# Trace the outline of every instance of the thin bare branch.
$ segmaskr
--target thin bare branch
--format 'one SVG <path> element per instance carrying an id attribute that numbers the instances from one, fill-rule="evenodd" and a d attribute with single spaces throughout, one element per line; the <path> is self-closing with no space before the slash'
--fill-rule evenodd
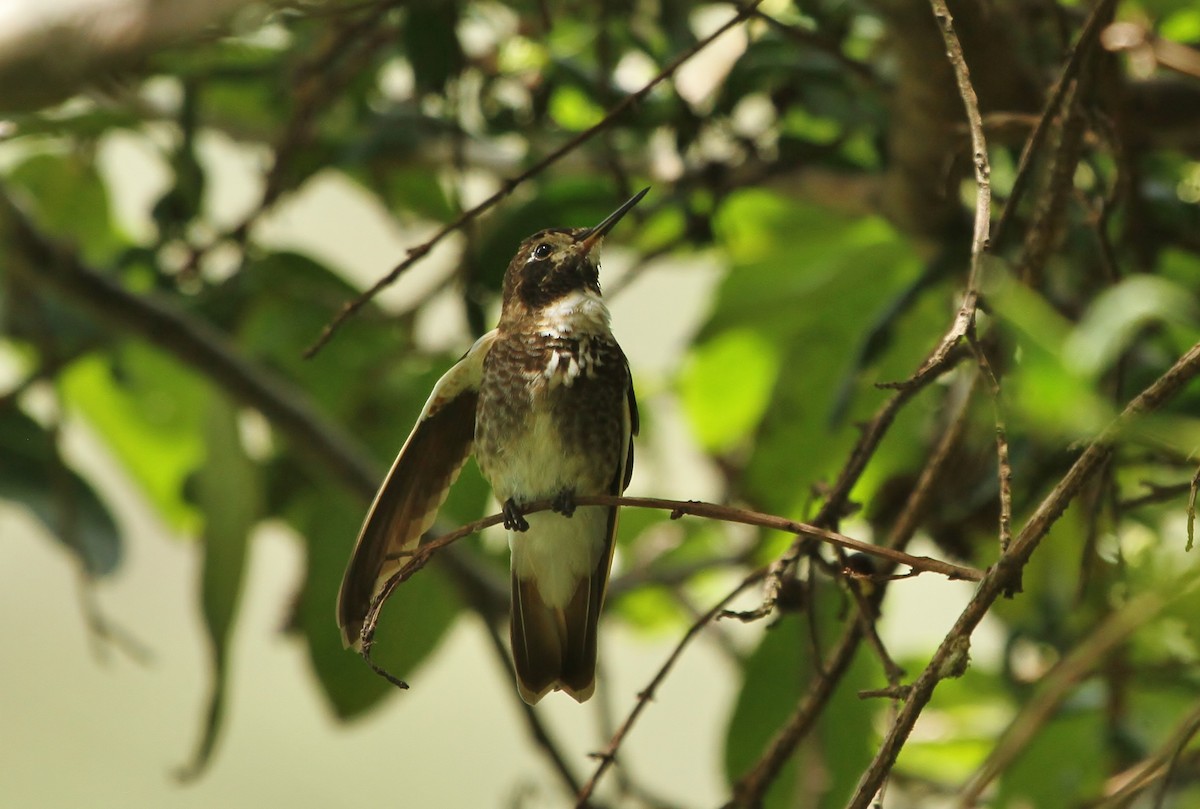
<path id="1" fill-rule="evenodd" d="M 1196 515 L 1196 507 L 1198 491 L 1200 488 L 1200 469 L 1199 467 L 1191 480 L 1188 488 L 1189 494 L 1187 507 L 1186 511 L 1187 515 L 1187 542 L 1184 550 L 1190 551 L 1193 549 Z"/>
<path id="2" fill-rule="evenodd" d="M 1099 0 L 1086 21 L 1066 63 L 1053 88 L 1035 127 L 1023 146 L 1012 188 L 999 216 L 993 235 L 993 242 L 996 250 L 1002 246 L 1021 199 L 1033 175 L 1034 158 L 1039 152 L 1086 56 L 1095 47 L 1099 34 L 1110 19 L 1116 0 Z"/>
<path id="3" fill-rule="evenodd" d="M 976 338 L 973 327 L 966 336 L 975 355 L 983 377 L 987 382 L 993 409 L 998 473 L 1000 513 L 998 531 L 1000 555 L 1006 552 L 1011 542 L 1012 502 L 1012 470 L 1009 455 L 1008 434 L 1000 382 L 989 361 L 985 349 Z"/>
<path id="4" fill-rule="evenodd" d="M 621 506 L 665 510 L 671 512 L 672 520 L 689 515 L 783 531 L 871 555 L 896 564 L 904 564 L 916 571 L 939 574 L 951 579 L 978 581 L 983 579 L 984 573 L 974 568 L 923 556 L 914 556 L 901 551 L 864 542 L 830 530 L 768 514 L 698 501 L 681 501 L 657 498 L 598 495 L 580 495 L 575 498 L 577 505 Z M 504 521 L 504 515 L 497 512 L 423 543 L 409 555 L 409 561 L 387 580 L 373 600 L 364 620 L 361 632 L 363 655 L 370 662 L 370 652 L 382 608 L 395 589 L 427 564 L 437 552 L 463 538 Z M 521 512 L 527 514 L 554 509 L 553 500 L 541 500 L 522 505 Z M 394 683 L 399 682 L 393 675 L 385 675 Z"/>
<path id="5" fill-rule="evenodd" d="M 1183 749 L 1187 743 L 1200 729 L 1200 703 L 1197 704 L 1169 735 L 1162 745 L 1150 756 L 1109 779 L 1102 799 L 1086 805 L 1091 809 L 1124 809 L 1139 794 L 1157 783 L 1166 783 L 1173 767 L 1178 765 Z"/>
<path id="6" fill-rule="evenodd" d="M 921 389 L 922 385 L 909 385 L 897 389 L 893 396 L 884 403 L 866 425 L 813 522 L 817 526 L 837 525 L 849 501 L 850 494 L 902 407 Z M 739 614 L 743 620 L 757 620 L 769 615 L 774 609 L 785 581 L 794 571 L 810 544 L 806 536 L 800 535 L 780 558 L 773 563 L 765 585 L 763 603 L 754 610 Z M 949 370 L 959 358 L 952 352 L 942 370 Z M 931 374 L 926 376 L 923 385 L 932 382 L 938 376 Z"/>
<path id="7" fill-rule="evenodd" d="M 977 97 L 952 18 L 944 0 L 930 0 L 934 15 L 947 50 L 947 54 L 965 110 L 972 148 L 972 159 L 976 182 L 976 200 L 969 271 L 963 299 L 951 327 L 937 347 L 912 377 L 899 386 L 919 385 L 943 368 L 951 352 L 973 327 L 978 300 L 980 278 L 985 254 L 988 250 L 991 212 L 991 191 L 990 168 L 985 135 Z"/>

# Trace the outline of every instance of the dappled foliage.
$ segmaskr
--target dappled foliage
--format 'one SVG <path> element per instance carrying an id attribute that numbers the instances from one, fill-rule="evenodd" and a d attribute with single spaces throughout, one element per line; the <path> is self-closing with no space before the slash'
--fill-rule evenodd
<path id="1" fill-rule="evenodd" d="M 605 288 L 619 301 L 661 271 L 689 286 L 688 265 L 721 269 L 702 321 L 669 369 L 645 368 L 618 321 L 642 402 L 641 469 L 666 469 L 663 421 L 678 418 L 708 473 L 691 493 L 639 471 L 632 492 L 709 500 L 804 521 L 862 539 L 989 570 L 995 591 L 944 649 L 951 656 L 987 612 L 999 648 L 928 671 L 927 724 L 880 748 L 933 648 L 892 665 L 886 651 L 894 592 L 919 593 L 933 576 L 889 583 L 886 562 L 851 575 L 840 551 L 786 534 L 626 508 L 607 620 L 676 638 L 748 573 L 785 558 L 765 575 L 779 596 L 752 626 L 721 620 L 741 683 L 729 711 L 696 705 L 726 727 L 726 800 L 773 806 L 865 806 L 887 775 L 886 805 L 1191 806 L 1200 800 L 1200 640 L 1196 633 L 1200 575 L 1190 546 L 1200 444 L 1200 295 L 1200 52 L 1200 13 L 1191 2 L 951 3 L 989 147 L 991 196 L 977 197 L 967 117 L 934 15 L 924 0 L 699 5 L 681 2 L 572 4 L 421 1 L 245 5 L 165 44 L 150 35 L 124 53 L 80 53 L 89 73 L 48 77 L 38 93 L 10 96 L 0 146 L 1 347 L 15 369 L 0 396 L 0 496 L 23 504 L 94 580 L 120 570 L 124 541 L 102 497 L 59 449 L 64 418 L 87 423 L 164 523 L 204 545 L 202 599 L 215 683 L 193 776 L 217 746 L 250 531 L 266 520 L 284 521 L 305 541 L 307 572 L 284 629 L 302 643 L 324 698 L 343 719 L 366 714 L 395 689 L 342 647 L 332 615 L 339 579 L 367 502 L 441 372 L 495 320 L 501 276 L 519 240 L 542 227 L 590 225 L 644 184 L 653 191 L 608 241 L 630 266 Z M 507 549 L 462 541 L 398 590 L 381 621 L 374 660 L 402 677 L 417 671 L 451 626 L 469 612 L 495 627 L 506 621 Z M 271 217 L 319 182 L 347 183 L 397 218 L 414 253 L 355 268 L 280 240 Z M 365 299 L 309 358 L 304 353 L 361 289 L 403 263 L 398 288 L 428 263 L 418 295 Z M 493 511 L 483 479 L 469 465 L 438 519 L 445 530 Z M 949 332 L 965 293 L 979 294 L 971 325 L 926 375 L 914 376 Z M 129 193 L 120 151 L 135 151 L 158 179 Z M 649 799 L 628 781 L 599 789 L 596 801 L 630 806 Z M 972 257 L 972 213 L 990 201 L 991 243 Z M 562 783 L 575 793 L 594 762 L 568 760 Z M 0 87 L 39 67 L 17 59 L 0 62 Z M 230 170 L 252 186 L 235 198 L 213 192 Z M 1134 415 L 1105 433 L 1133 399 L 1165 378 Z M 611 696 L 615 723 L 633 708 L 632 695 Z"/>

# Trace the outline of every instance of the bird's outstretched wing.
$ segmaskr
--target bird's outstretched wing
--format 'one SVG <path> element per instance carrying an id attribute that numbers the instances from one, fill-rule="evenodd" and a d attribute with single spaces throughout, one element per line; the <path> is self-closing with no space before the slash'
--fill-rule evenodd
<path id="1" fill-rule="evenodd" d="M 337 620 L 345 646 L 360 649 L 362 625 L 373 600 L 386 580 L 405 564 L 408 555 L 419 546 L 422 535 L 428 530 L 471 451 L 474 438 L 476 409 L 484 359 L 496 338 L 495 329 L 479 339 L 465 355 L 436 384 L 418 420 L 377 493 L 362 526 L 340 588 L 337 607 Z"/>

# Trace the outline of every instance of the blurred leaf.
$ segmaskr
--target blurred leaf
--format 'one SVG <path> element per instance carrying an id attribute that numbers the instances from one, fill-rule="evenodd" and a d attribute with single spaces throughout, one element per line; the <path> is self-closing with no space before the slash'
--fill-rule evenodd
<path id="1" fill-rule="evenodd" d="M 244 576 L 248 542 L 254 525 L 261 516 L 261 499 L 258 469 L 246 455 L 240 440 L 237 408 L 223 396 L 214 392 L 208 396 L 203 428 L 207 456 L 196 476 L 196 499 L 204 520 L 203 538 L 204 548 L 201 589 L 202 609 L 210 645 L 212 682 L 202 736 L 192 760 L 180 774 L 185 779 L 197 778 L 206 768 L 216 744 L 224 715 L 229 663 L 229 648 Z"/>
<path id="2" fill-rule="evenodd" d="M 811 662 L 807 659 L 809 646 L 806 636 L 807 629 L 801 619 L 791 616 L 775 623 L 743 666 L 743 681 L 727 728 L 724 755 L 725 774 L 731 786 L 756 763 L 766 745 L 800 697 L 808 680 L 806 673 Z M 788 798 L 795 790 L 796 763 L 793 759 L 785 767 L 767 796 L 766 807 L 772 809 L 793 804 Z"/>
<path id="3" fill-rule="evenodd" d="M 366 507 L 330 490 L 308 492 L 289 510 L 293 523 L 306 539 L 308 577 L 299 601 L 295 623 L 307 641 L 310 659 L 323 690 L 337 716 L 344 719 L 355 718 L 396 688 L 374 673 L 356 653 L 343 647 L 335 619 L 336 595 Z M 383 610 L 372 655 L 377 664 L 409 683 L 413 689 L 420 688 L 420 666 L 436 647 L 457 616 L 459 607 L 457 596 L 435 561 L 397 589 Z"/>
<path id="4" fill-rule="evenodd" d="M 549 112 L 554 121 L 565 130 L 575 132 L 586 130 L 596 125 L 604 116 L 604 109 L 587 95 L 580 87 L 573 85 L 562 85 L 555 90 L 550 99 Z"/>
<path id="5" fill-rule="evenodd" d="M 1016 412 L 1043 433 L 1055 434 L 1073 439 L 1093 436 L 1107 424 L 1115 414 L 1110 404 L 1098 395 L 1094 381 L 1066 362 L 1064 348 L 1071 332 L 1071 325 L 1050 306 L 1046 300 L 1008 276 L 994 278 L 988 293 L 993 311 L 1016 346 L 1016 361 L 1006 381 L 1006 395 Z"/>
<path id="6" fill-rule="evenodd" d="M 1085 797 L 1096 794 L 1104 781 L 1107 757 L 1104 749 L 1106 721 L 1102 707 L 1073 707 L 1068 705 L 1036 734 L 1013 765 L 1006 769 L 999 780 L 999 789 L 995 806 L 1028 806 L 1040 809 L 1060 809 L 1065 805 L 1075 804 Z"/>
<path id="7" fill-rule="evenodd" d="M 70 468 L 59 454 L 54 437 L 11 403 L 0 407 L 0 497 L 24 504 L 56 539 L 78 558 L 89 575 L 100 576 L 110 574 L 117 568 L 122 556 L 121 540 L 115 523 L 106 506 L 87 481 Z"/>
<path id="8" fill-rule="evenodd" d="M 197 523 L 197 514 L 184 495 L 184 483 L 204 457 L 204 439 L 200 431 L 207 394 L 207 384 L 165 355 L 142 343 L 123 343 L 109 355 L 90 355 L 73 363 L 60 379 L 66 403 L 86 418 L 146 494 L 163 519 L 177 531 L 191 531 Z"/>
<path id="9" fill-rule="evenodd" d="M 388 181 L 385 197 L 385 204 L 401 213 L 408 212 L 438 222 L 447 222 L 454 218 L 456 212 L 450 203 L 437 174 L 434 170 L 418 166 L 400 166 L 387 173 Z"/>
<path id="10" fill-rule="evenodd" d="M 232 308 L 232 312 L 214 309 L 214 316 L 229 321 L 241 348 L 282 372 L 306 390 L 325 412 L 351 425 L 385 461 L 406 435 L 415 417 L 447 363 L 440 371 L 432 358 L 413 354 L 408 321 L 384 320 L 378 310 L 370 306 L 346 323 L 337 339 L 330 341 L 314 359 L 305 359 L 302 353 L 343 302 L 355 295 L 353 288 L 322 264 L 296 253 L 283 252 L 266 255 L 232 278 L 214 297 L 214 305 Z M 384 402 L 387 410 L 374 412 Z"/>
<path id="11" fill-rule="evenodd" d="M 422 92 L 435 92 L 443 90 L 452 77 L 456 76 L 463 67 L 464 57 L 457 35 L 458 13 L 456 3 L 427 0 L 408 4 L 407 15 L 402 34 L 405 52 L 412 66 L 418 89 Z"/>
<path id="12" fill-rule="evenodd" d="M 765 809 L 799 806 L 843 807 L 873 750 L 872 718 L 878 702 L 858 698 L 857 689 L 872 687 L 871 672 L 878 664 L 867 665 L 868 655 L 860 652 L 819 718 L 812 745 L 804 745 L 786 766 L 766 796 Z M 818 663 L 811 659 L 812 651 L 807 620 L 803 616 L 789 615 L 773 625 L 744 666 L 744 679 L 727 729 L 724 772 L 732 785 L 751 768 L 808 688 Z M 837 631 L 837 621 L 819 618 L 826 635 Z M 817 608 L 825 613 L 825 604 Z"/>
<path id="13" fill-rule="evenodd" d="M 1083 375 L 1094 376 L 1112 366 L 1140 332 L 1151 324 L 1160 323 L 1195 326 L 1197 311 L 1196 299 L 1189 291 L 1165 279 L 1147 275 L 1134 275 L 1103 291 L 1091 304 L 1078 324 L 1067 338 L 1063 347 L 1066 364 Z"/>
<path id="14" fill-rule="evenodd" d="M 690 354 L 680 380 L 680 394 L 694 433 L 703 447 L 713 452 L 723 452 L 742 440 L 756 427 L 767 407 L 779 367 L 777 348 L 762 335 L 749 329 L 730 329 L 700 346 Z"/>
<path id="15" fill-rule="evenodd" d="M 897 763 L 898 770 L 916 777 L 944 783 L 962 783 L 980 766 L 995 746 L 999 735 L 1012 719 L 1014 696 L 999 675 L 973 664 L 961 677 L 942 680 L 938 685 L 935 701 L 927 710 L 947 730 L 943 733 L 911 738 L 900 753 Z M 912 672 L 922 668 L 929 662 L 927 656 L 901 662 Z"/>
<path id="16" fill-rule="evenodd" d="M 107 191 L 91 160 L 79 151 L 68 154 L 36 154 L 21 162 L 8 173 L 7 182 L 24 192 L 23 200 L 33 204 L 32 212 L 41 227 L 58 239 L 77 247 L 89 263 L 104 265 L 112 261 L 127 244 L 118 234 L 111 219 Z"/>
<path id="17" fill-rule="evenodd" d="M 846 317 L 860 328 L 868 322 L 868 313 L 917 277 L 921 267 L 908 241 L 881 218 L 845 216 L 823 208 L 795 203 L 769 192 L 752 190 L 732 194 L 718 210 L 715 227 L 722 243 L 728 248 L 733 266 L 721 288 L 713 312 L 701 335 L 706 336 L 732 326 L 753 327 L 777 339 L 794 340 L 811 328 L 840 329 Z M 813 355 L 822 343 L 806 345 Z"/>
<path id="18" fill-rule="evenodd" d="M 1200 9 L 1192 8 L 1184 8 L 1176 11 L 1168 16 L 1158 28 L 1158 34 L 1181 43 L 1194 42 L 1200 40 Z"/>
<path id="19" fill-rule="evenodd" d="M 685 611 L 679 601 L 668 588 L 660 586 L 643 586 L 624 594 L 614 605 L 623 621 L 632 627 L 648 634 L 655 632 L 661 637 L 675 638 L 680 628 L 686 625 L 693 616 Z"/>
<path id="20" fill-rule="evenodd" d="M 718 211 L 715 225 L 719 240 L 727 246 L 734 263 L 720 290 L 711 317 L 701 332 L 700 352 L 724 333 L 751 331 L 772 348 L 780 370 L 758 427 L 754 448 L 742 484 L 762 508 L 784 513 L 807 499 L 812 485 L 835 470 L 856 434 L 850 428 L 832 429 L 836 417 L 839 424 L 865 416 L 883 398 L 857 366 L 854 352 L 886 308 L 921 274 L 921 267 L 908 242 L 880 218 L 850 218 L 819 208 L 793 203 L 771 193 L 750 190 L 732 195 Z M 897 327 L 885 346 L 877 348 L 877 367 L 912 367 L 927 348 L 927 336 L 914 341 L 912 331 Z M 861 396 L 844 396 L 848 375 L 856 371 Z M 712 378 L 704 385 L 712 390 L 718 382 Z M 852 403 L 847 414 L 841 412 L 847 399 Z"/>

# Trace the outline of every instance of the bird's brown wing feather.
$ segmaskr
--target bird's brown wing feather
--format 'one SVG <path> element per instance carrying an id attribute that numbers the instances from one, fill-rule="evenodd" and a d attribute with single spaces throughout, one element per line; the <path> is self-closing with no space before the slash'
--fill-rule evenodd
<path id="1" fill-rule="evenodd" d="M 343 578 L 337 605 L 337 619 L 345 646 L 360 648 L 362 625 L 372 602 L 386 580 L 401 568 L 433 521 L 472 449 L 483 357 L 496 337 L 494 331 L 480 339 L 464 357 L 439 380 L 416 425 L 400 451 L 377 494 L 363 524 Z"/>

